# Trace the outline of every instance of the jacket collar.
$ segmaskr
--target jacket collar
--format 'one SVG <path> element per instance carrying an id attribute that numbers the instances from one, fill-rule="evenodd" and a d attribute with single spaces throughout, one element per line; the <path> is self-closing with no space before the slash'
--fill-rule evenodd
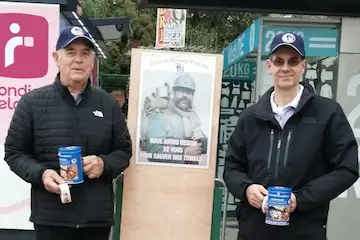
<path id="1" fill-rule="evenodd" d="M 250 114 L 257 118 L 268 121 L 272 121 L 274 118 L 274 113 L 273 113 L 271 105 L 270 100 L 271 95 L 274 90 L 274 87 L 270 87 L 266 92 L 259 100 L 258 102 L 254 104 L 252 108 L 250 109 L 249 114 Z M 306 105 L 310 102 L 315 95 L 315 93 L 311 85 L 307 83 L 299 83 L 304 87 L 303 92 L 300 99 L 296 109 L 294 114 L 296 114 L 302 111 Z"/>
<path id="2" fill-rule="evenodd" d="M 71 96 L 71 98 L 73 98 L 67 87 L 62 85 L 60 81 L 60 73 L 58 73 L 53 84 L 54 85 L 56 90 L 60 93 L 62 97 L 67 97 Z M 89 77 L 87 84 L 85 88 L 81 94 L 84 97 L 88 96 L 90 94 L 92 85 L 90 78 Z"/>

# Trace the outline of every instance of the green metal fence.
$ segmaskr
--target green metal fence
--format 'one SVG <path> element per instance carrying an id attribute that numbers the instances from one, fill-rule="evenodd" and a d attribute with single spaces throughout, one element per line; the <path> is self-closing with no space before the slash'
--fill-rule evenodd
<path id="1" fill-rule="evenodd" d="M 228 196 L 229 196 L 227 188 L 225 183 L 222 179 L 216 178 L 215 181 L 214 193 L 213 206 L 212 221 L 211 232 L 211 236 L 210 240 L 225 240 L 226 219 L 227 209 Z"/>
<path id="2" fill-rule="evenodd" d="M 121 174 L 116 180 L 115 178 L 114 185 L 115 201 L 114 205 L 115 209 L 114 217 L 115 221 L 114 226 L 112 230 L 112 240 L 119 240 L 120 236 L 121 217 L 121 213 L 123 192 L 123 174 Z"/>
<path id="3" fill-rule="evenodd" d="M 114 90 L 122 89 L 123 90 L 127 90 L 128 87 L 129 75 L 117 74 L 106 74 L 100 73 L 99 76 L 99 87 L 105 90 L 105 91 L 110 92 Z"/>
<path id="4" fill-rule="evenodd" d="M 211 229 L 211 236 L 210 240 L 225 240 L 226 214 L 227 205 L 228 193 L 225 183 L 222 179 L 215 179 L 214 197 L 213 204 L 212 224 Z M 115 223 L 109 240 L 120 240 L 121 211 L 122 203 L 123 177 L 123 173 L 114 181 L 115 205 Z"/>

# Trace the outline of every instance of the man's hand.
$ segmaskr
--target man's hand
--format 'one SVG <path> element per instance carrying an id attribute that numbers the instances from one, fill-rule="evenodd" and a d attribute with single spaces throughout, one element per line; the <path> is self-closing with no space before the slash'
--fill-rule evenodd
<path id="1" fill-rule="evenodd" d="M 99 157 L 94 155 L 89 156 L 83 157 L 83 172 L 87 175 L 89 179 L 99 178 L 102 174 L 104 169 L 104 164 L 103 160 Z"/>
<path id="2" fill-rule="evenodd" d="M 290 207 L 290 213 L 294 212 L 297 206 L 296 200 L 296 196 L 292 193 L 291 192 Z M 268 201 L 266 196 L 262 204 L 262 212 L 265 213 L 268 209 Z"/>
<path id="3" fill-rule="evenodd" d="M 253 184 L 247 187 L 246 194 L 247 198 L 250 205 L 258 209 L 260 209 L 261 208 L 264 197 L 268 194 L 268 191 L 261 185 L 257 184 Z"/>
<path id="4" fill-rule="evenodd" d="M 59 184 L 61 184 L 65 183 L 65 180 L 55 171 L 51 169 L 48 169 L 44 171 L 42 175 L 42 181 L 44 186 L 47 191 L 53 193 L 60 194 L 60 189 Z"/>
<path id="5" fill-rule="evenodd" d="M 192 137 L 192 140 L 200 140 L 204 138 L 205 138 L 205 137 L 200 127 L 198 127 L 194 129 Z"/>
<path id="6" fill-rule="evenodd" d="M 296 197 L 293 193 L 291 193 L 290 206 L 290 211 L 291 213 L 294 212 L 297 206 Z"/>
<path id="7" fill-rule="evenodd" d="M 196 156 L 200 156 L 201 154 L 201 147 L 197 146 L 189 146 L 185 148 L 184 151 L 184 155 Z"/>

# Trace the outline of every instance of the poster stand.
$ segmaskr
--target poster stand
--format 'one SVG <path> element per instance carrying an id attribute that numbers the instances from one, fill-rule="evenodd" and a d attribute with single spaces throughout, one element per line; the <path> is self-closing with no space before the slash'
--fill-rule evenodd
<path id="1" fill-rule="evenodd" d="M 132 54 L 128 125 L 133 144 L 133 157 L 129 168 L 125 171 L 124 179 L 123 199 L 120 240 L 135 240 L 140 239 L 155 240 L 210 240 L 211 229 L 214 186 L 216 163 L 218 124 L 220 105 L 222 68 L 222 56 L 218 55 L 149 50 L 133 49 Z M 185 162 L 168 164 L 164 161 L 143 161 L 143 156 L 140 149 L 140 137 L 143 131 L 140 131 L 144 125 L 140 110 L 144 97 L 144 91 L 148 91 L 154 85 L 159 85 L 158 79 L 162 78 L 166 79 L 168 72 L 177 72 L 170 67 L 173 66 L 183 74 L 190 71 L 194 78 L 197 86 L 194 96 L 194 101 L 199 103 L 203 100 L 210 99 L 207 103 L 196 106 L 199 112 L 198 117 L 202 120 L 206 118 L 208 123 L 203 125 L 202 129 L 208 138 L 207 149 L 200 157 L 204 160 L 203 164 L 189 164 Z M 176 85 L 173 80 L 177 76 L 170 80 L 170 89 Z M 177 146 L 185 151 L 186 147 L 181 145 Z M 146 130 L 151 128 L 148 121 Z M 203 72 L 203 75 L 195 73 L 196 71 Z M 152 148 L 148 146 L 145 152 Z M 150 78 L 155 71 L 154 78 Z M 146 84 L 144 80 L 151 81 Z"/>

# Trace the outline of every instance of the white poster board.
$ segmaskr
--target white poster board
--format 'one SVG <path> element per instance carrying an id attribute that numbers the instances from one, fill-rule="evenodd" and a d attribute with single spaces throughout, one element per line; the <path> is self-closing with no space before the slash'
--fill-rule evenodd
<path id="1" fill-rule="evenodd" d="M 129 169 L 125 169 L 123 193 L 120 239 L 125 240 L 141 239 L 172 240 L 182 240 L 187 239 L 210 240 L 217 150 L 223 58 L 221 55 L 150 50 L 133 49 L 132 54 L 129 109 L 127 122 L 133 143 L 133 155 Z M 174 160 L 173 155 L 187 155 L 175 150 L 186 149 L 185 144 L 179 142 L 197 137 L 200 132 L 189 126 L 198 126 L 203 134 L 207 139 L 206 150 L 201 153 L 200 161 L 186 162 Z M 170 159 L 163 158 L 158 162 L 142 159 L 142 154 L 157 151 L 151 150 L 154 146 L 140 143 L 140 138 L 150 141 L 150 138 L 155 138 L 157 147 L 164 152 L 164 147 L 169 147 L 163 154 L 170 154 Z M 188 121 L 195 112 L 200 122 Z M 187 109 L 187 114 L 177 112 L 174 108 Z M 143 118 L 144 109 L 149 114 L 148 118 Z M 187 92 L 180 87 L 196 90 Z M 169 106 L 169 101 L 175 101 L 173 106 Z M 181 81 L 177 82 L 179 76 L 184 77 Z M 157 108 L 152 108 L 152 103 L 156 103 Z M 185 91 L 187 101 L 183 99 Z M 189 110 L 190 101 L 193 106 Z M 167 126 L 164 122 L 174 126 Z M 155 137 L 153 133 L 161 135 Z M 148 130 L 154 127 L 155 131 Z M 165 145 L 164 139 L 168 141 Z"/>
<path id="2" fill-rule="evenodd" d="M 176 54 L 170 54 L 162 51 L 157 53 L 151 52 L 144 52 L 141 59 L 141 68 L 139 90 L 139 100 L 137 124 L 137 141 L 136 164 L 199 168 L 209 168 L 210 156 L 209 152 L 212 140 L 212 124 L 216 63 L 216 56 L 211 56 Z M 200 145 L 201 151 L 195 153 L 190 150 Z"/>

